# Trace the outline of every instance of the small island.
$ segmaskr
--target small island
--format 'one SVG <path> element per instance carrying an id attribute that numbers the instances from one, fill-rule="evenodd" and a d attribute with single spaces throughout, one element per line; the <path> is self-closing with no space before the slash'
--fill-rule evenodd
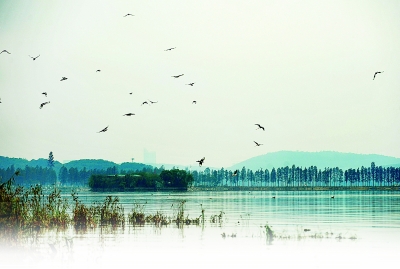
<path id="1" fill-rule="evenodd" d="M 121 192 L 136 191 L 153 191 L 174 190 L 185 191 L 192 186 L 194 180 L 192 175 L 184 170 L 176 169 L 169 170 L 163 170 L 161 173 L 145 172 L 146 171 L 129 174 L 104 175 L 94 174 L 90 176 L 88 184 L 92 191 L 117 191 Z"/>

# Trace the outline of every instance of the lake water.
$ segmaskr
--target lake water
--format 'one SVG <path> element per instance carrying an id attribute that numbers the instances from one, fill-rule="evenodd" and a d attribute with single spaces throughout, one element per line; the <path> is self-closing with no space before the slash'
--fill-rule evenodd
<path id="1" fill-rule="evenodd" d="M 398 268 L 397 257 L 400 247 L 400 192 L 272 192 L 265 191 L 239 192 L 235 191 L 213 192 L 95 193 L 82 191 L 77 194 L 82 202 L 89 204 L 95 201 L 102 202 L 107 195 L 118 196 L 127 216 L 135 204 L 143 205 L 145 215 L 158 212 L 172 217 L 180 200 L 185 200 L 185 214 L 194 219 L 201 215 L 201 209 L 205 210 L 205 224 L 198 226 L 193 225 L 177 228 L 175 224 L 159 228 L 149 225 L 142 227 L 134 227 L 127 225 L 122 229 L 115 231 L 95 229 L 83 234 L 76 234 L 73 229 L 61 234 L 50 232 L 39 237 L 38 241 L 27 242 L 28 248 L 15 250 L 3 246 L 0 252 L 1 261 L 5 268 L 9 267 L 68 268 L 107 268 L 117 266 L 123 266 L 147 268 L 185 268 L 189 267 L 230 268 L 248 267 L 253 268 L 354 268 L 378 266 L 382 268 Z M 277 236 L 272 242 L 268 241 L 264 230 L 267 223 Z M 218 215 L 223 211 L 222 224 L 209 222 L 212 215 Z"/>

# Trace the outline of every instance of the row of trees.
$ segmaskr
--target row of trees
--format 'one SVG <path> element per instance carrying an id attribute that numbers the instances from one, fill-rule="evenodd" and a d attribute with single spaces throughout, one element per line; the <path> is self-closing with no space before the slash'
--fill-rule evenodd
<path id="1" fill-rule="evenodd" d="M 207 168 L 201 171 L 193 170 L 194 171 L 183 170 L 192 175 L 193 179 L 193 186 L 200 186 L 211 187 L 220 186 L 282 186 L 392 186 L 400 184 L 400 168 L 377 166 L 372 162 L 370 167 L 365 167 L 343 170 L 339 168 L 329 168 L 319 169 L 315 166 L 305 167 L 304 168 L 293 165 L 284 167 L 268 169 L 261 169 L 254 171 L 243 167 L 241 170 L 233 171 L 222 168 L 218 170 Z M 92 175 L 129 175 L 136 174 L 146 179 L 150 178 L 151 174 L 159 175 L 164 171 L 168 171 L 162 167 L 158 168 L 148 167 L 144 167 L 140 170 L 118 170 L 115 166 L 104 169 L 78 169 L 73 167 L 69 168 L 63 166 L 59 169 L 58 176 L 52 167 L 45 168 L 40 166 L 33 167 L 27 166 L 23 169 L 18 169 L 20 172 L 20 176 L 16 177 L 16 183 L 20 185 L 47 184 L 53 184 L 57 182 L 64 186 L 87 186 Z M 0 182 L 7 181 L 15 172 L 16 170 L 13 165 L 5 169 L 0 169 Z M 140 180 L 134 183 L 120 183 L 129 186 L 132 184 L 139 187 L 154 186 L 154 180 L 149 183 L 144 183 Z M 168 182 L 174 182 L 174 180 L 168 180 Z"/>
<path id="2" fill-rule="evenodd" d="M 270 170 L 266 169 L 261 169 L 254 171 L 244 167 L 240 170 L 233 171 L 222 168 L 218 170 L 212 170 L 207 168 L 202 171 L 191 171 L 194 178 L 194 186 L 204 186 L 208 187 L 225 186 L 270 186 L 279 187 L 290 186 L 294 187 L 299 186 L 392 186 L 400 184 L 400 168 L 376 166 L 373 161 L 370 167 L 366 167 L 362 166 L 361 168 L 343 170 L 339 168 L 329 168 L 319 169 L 315 166 L 305 167 L 304 168 L 293 165 Z"/>
<path id="3" fill-rule="evenodd" d="M 90 176 L 88 185 L 93 190 L 101 191 L 108 190 L 112 190 L 125 191 L 145 188 L 150 189 L 175 188 L 182 189 L 186 189 L 192 185 L 193 181 L 193 176 L 185 170 L 174 169 L 170 170 L 162 170 L 160 173 L 143 171 L 132 174 L 118 175 L 100 175 L 98 174 Z"/>
<path id="4" fill-rule="evenodd" d="M 37 166 L 35 167 L 25 166 L 25 169 L 18 169 L 19 172 L 19 176 L 15 177 L 15 184 L 24 186 L 28 186 L 37 184 L 48 185 L 56 183 L 57 177 L 56 173 L 53 168 Z M 11 166 L 6 169 L 0 169 L 0 183 L 8 180 L 15 174 L 16 170 L 12 164 Z"/>

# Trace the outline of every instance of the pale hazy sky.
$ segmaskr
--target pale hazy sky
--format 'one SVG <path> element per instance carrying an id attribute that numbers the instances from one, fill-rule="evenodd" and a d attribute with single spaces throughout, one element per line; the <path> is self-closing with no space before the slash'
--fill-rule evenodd
<path id="1" fill-rule="evenodd" d="M 339 1 L 272 1 L 265 0 L 243 1 L 193 1 L 154 1 L 60 1 L 0 0 L 0 51 L 6 49 L 12 54 L 0 53 L 0 155 L 30 159 L 47 158 L 51 150 L 58 161 L 78 159 L 105 159 L 119 163 L 132 160 L 143 161 L 143 150 L 156 151 L 157 162 L 197 166 L 196 160 L 206 156 L 205 166 L 226 167 L 254 156 L 282 150 L 317 151 L 327 150 L 358 153 L 369 153 L 400 157 L 400 1 Z M 146 100 L 159 101 L 151 106 L 141 105 Z M 265 131 L 256 130 L 255 122 L 265 127 Z M 96 133 L 108 125 L 108 132 Z M 137 114 L 131 117 L 121 116 L 130 112 Z M 374 71 L 383 71 L 373 80 Z M 47 101 L 51 103 L 39 109 L 40 104 Z M 264 144 L 256 148 L 254 141 Z M 28 55 L 40 57 L 33 61 Z M 195 81 L 194 87 L 184 85 Z M 184 73 L 181 78 L 170 77 Z M 64 75 L 69 80 L 59 81 Z M 164 51 L 173 46 L 176 50 Z M 136 15 L 124 17 L 128 13 Z"/>

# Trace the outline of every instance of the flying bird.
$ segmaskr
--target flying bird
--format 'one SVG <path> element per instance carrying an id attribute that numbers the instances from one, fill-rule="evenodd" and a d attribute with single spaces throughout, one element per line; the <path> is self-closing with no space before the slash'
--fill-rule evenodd
<path id="1" fill-rule="evenodd" d="M 174 48 L 169 48 L 164 51 L 170 51 L 176 48 L 177 47 L 172 47 Z"/>
<path id="2" fill-rule="evenodd" d="M 48 102 L 41 103 L 40 108 L 41 109 L 44 107 L 42 106 L 46 106 L 45 105 L 50 103 L 50 101 L 46 101 Z"/>
<path id="3" fill-rule="evenodd" d="M 260 146 L 264 144 L 261 144 L 255 141 L 252 141 L 257 145 L 255 146 Z"/>
<path id="4" fill-rule="evenodd" d="M 124 116 L 131 116 L 136 114 L 133 113 L 128 113 L 126 114 L 122 115 Z"/>
<path id="5" fill-rule="evenodd" d="M 254 124 L 257 125 L 259 128 L 256 129 L 263 129 L 261 130 L 265 131 L 265 128 L 259 124 Z"/>
<path id="6" fill-rule="evenodd" d="M 375 79 L 376 75 L 384 72 L 385 71 L 378 71 L 374 73 L 373 81 Z"/>
<path id="7" fill-rule="evenodd" d="M 97 133 L 103 132 L 106 132 L 107 131 L 109 126 L 106 127 Z"/>
<path id="8" fill-rule="evenodd" d="M 43 92 L 42 94 L 46 96 L 44 97 L 47 97 L 47 92 Z"/>
<path id="9" fill-rule="evenodd" d="M 0 103 L 3 103 L 1 101 L 1 97 L 0 99 Z"/>
<path id="10" fill-rule="evenodd" d="M 185 74 L 182 74 L 173 76 L 171 77 L 178 78 L 184 75 Z"/>
<path id="11" fill-rule="evenodd" d="M 133 16 L 135 15 L 129 13 L 125 15 L 123 16 L 125 17 L 129 16 Z"/>
<path id="12" fill-rule="evenodd" d="M 101 72 L 101 70 L 99 69 L 97 70 L 95 71 L 97 72 Z"/>
<path id="13" fill-rule="evenodd" d="M 128 93 L 131 95 L 134 93 L 132 92 Z"/>
<path id="14" fill-rule="evenodd" d="M 235 170 L 233 174 L 233 176 L 237 176 L 238 170 Z"/>
<path id="15" fill-rule="evenodd" d="M 63 78 L 59 81 L 63 81 L 69 79 L 65 77 L 61 77 Z"/>
<path id="16" fill-rule="evenodd" d="M 196 101 L 192 101 L 192 104 L 197 104 L 197 102 Z"/>
<path id="17" fill-rule="evenodd" d="M 145 100 L 142 104 L 142 105 L 147 104 L 149 103 L 146 101 Z"/>
<path id="18" fill-rule="evenodd" d="M 201 165 L 202 167 L 202 165 L 205 159 L 205 157 L 203 157 L 203 158 L 195 162 L 198 162 L 200 167 Z"/>
<path id="19" fill-rule="evenodd" d="M 194 86 L 195 82 L 190 83 L 187 84 L 185 85 Z"/>
<path id="20" fill-rule="evenodd" d="M 0 54 L 4 52 L 9 53 L 7 54 L 12 54 L 6 50 L 4 50 L 0 52 Z"/>
<path id="21" fill-rule="evenodd" d="M 149 100 L 151 104 L 158 103 L 158 101 L 153 101 Z"/>
<path id="22" fill-rule="evenodd" d="M 30 57 L 34 60 L 35 60 L 41 55 L 39 55 L 35 57 L 33 57 L 29 55 L 29 57 Z"/>

